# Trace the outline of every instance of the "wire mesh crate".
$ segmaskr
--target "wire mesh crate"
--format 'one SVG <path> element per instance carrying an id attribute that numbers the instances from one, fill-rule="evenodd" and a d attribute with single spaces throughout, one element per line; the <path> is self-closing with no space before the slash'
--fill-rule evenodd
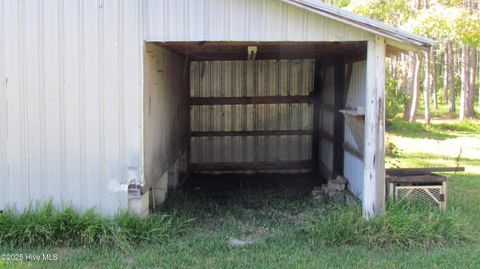
<path id="1" fill-rule="evenodd" d="M 447 177 L 431 173 L 427 175 L 387 175 L 389 199 L 395 200 L 408 199 L 414 199 L 428 205 L 435 206 L 445 210 L 447 207 Z"/>

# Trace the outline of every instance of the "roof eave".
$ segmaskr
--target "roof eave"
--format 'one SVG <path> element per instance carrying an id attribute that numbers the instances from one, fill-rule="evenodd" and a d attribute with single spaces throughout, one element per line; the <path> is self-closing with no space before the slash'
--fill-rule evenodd
<path id="1" fill-rule="evenodd" d="M 410 33 L 386 24 L 343 10 L 334 7 L 320 2 L 314 2 L 311 0 L 281 0 L 289 4 L 329 18 L 361 29 L 384 37 L 390 39 L 423 49 L 428 49 L 436 44 L 433 40 Z"/>

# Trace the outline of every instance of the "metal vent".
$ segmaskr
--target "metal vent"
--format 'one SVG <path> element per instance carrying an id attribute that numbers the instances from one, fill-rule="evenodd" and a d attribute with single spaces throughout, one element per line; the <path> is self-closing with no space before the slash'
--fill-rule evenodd
<path id="1" fill-rule="evenodd" d="M 444 209 L 444 195 L 442 192 L 442 186 L 440 185 L 438 186 L 395 186 L 395 199 L 399 200 L 407 198 L 411 199 L 412 198 L 423 203 L 427 205 L 433 206 L 437 206 Z"/>

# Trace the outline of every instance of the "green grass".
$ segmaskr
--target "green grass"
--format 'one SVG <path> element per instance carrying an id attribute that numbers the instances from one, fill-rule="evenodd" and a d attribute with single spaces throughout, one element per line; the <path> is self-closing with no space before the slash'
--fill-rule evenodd
<path id="1" fill-rule="evenodd" d="M 42 206 L 29 208 L 22 213 L 10 208 L 0 215 L 0 245 L 14 247 L 38 247 L 53 246 L 70 247 L 89 246 L 112 247 L 123 249 L 136 244 L 148 242 L 162 242 L 181 230 L 184 224 L 178 217 L 162 214 L 152 214 L 143 219 L 129 212 L 122 212 L 113 217 L 102 217 L 94 209 L 81 213 L 69 207 L 59 210 L 50 203 Z"/>
<path id="2" fill-rule="evenodd" d="M 347 208 L 327 214 L 323 211 L 331 206 L 310 198 L 308 190 L 304 188 L 258 188 L 252 187 L 241 191 L 233 189 L 212 197 L 202 189 L 189 193 L 181 192 L 169 197 L 160 214 L 181 216 L 185 220 L 191 220 L 181 232 L 152 242 L 136 243 L 124 249 L 92 245 L 74 247 L 64 246 L 34 247 L 22 247 L 6 245 L 0 247 L 0 253 L 57 253 L 60 259 L 55 262 L 0 262 L 0 268 L 7 268 L 11 266 L 37 268 L 131 268 L 480 268 L 480 130 L 478 121 L 459 122 L 453 121 L 434 122 L 431 127 L 425 128 L 421 125 L 410 125 L 396 120 L 388 135 L 401 151 L 393 158 L 403 167 L 442 166 L 454 166 L 458 163 L 467 168 L 465 173 L 445 173 L 449 178 L 449 212 L 443 214 L 433 214 L 431 218 L 442 218 L 434 222 L 428 218 L 429 213 L 398 209 L 367 225 L 358 218 L 358 208 Z M 395 227 L 407 227 L 408 232 L 416 232 L 409 225 L 424 227 L 430 222 L 443 224 L 426 231 L 422 228 L 423 239 L 419 241 L 410 239 L 401 244 L 381 243 L 382 238 L 396 239 L 397 234 L 390 234 L 387 223 L 396 223 Z M 232 238 L 254 240 L 254 244 L 242 247 L 230 247 L 228 241 Z M 365 231 L 365 225 L 372 233 L 361 232 L 354 237 L 338 236 L 338 230 L 353 231 Z M 336 217 L 354 215 L 351 220 L 354 225 L 351 230 Z M 435 234 L 443 238 L 435 244 L 425 242 L 426 237 Z M 396 220 L 403 213 L 410 215 Z M 445 231 L 441 232 L 440 227 L 447 227 Z M 466 233 L 469 240 L 463 240 Z M 334 242 L 340 239 L 347 242 Z M 425 216 L 425 222 L 419 222 Z M 412 234 L 406 233 L 412 239 Z"/>
<path id="3" fill-rule="evenodd" d="M 462 136 L 480 133 L 480 120 L 474 119 L 459 121 L 441 121 L 427 126 L 420 122 L 409 123 L 409 122 L 401 120 L 396 120 L 390 123 L 388 127 L 388 131 L 395 136 L 407 137 L 411 138 L 422 139 L 445 140 L 451 138 L 456 138 Z"/>
<path id="4" fill-rule="evenodd" d="M 419 201 L 402 201 L 388 204 L 386 213 L 367 219 L 362 218 L 362 208 L 356 204 L 347 206 L 335 205 L 322 208 L 315 214 L 310 215 L 307 219 L 305 226 L 306 234 L 316 240 L 328 246 L 348 245 L 393 249 L 400 248 L 406 250 L 416 248 L 422 248 L 429 249 L 454 245 L 472 240 L 471 235 L 477 232 L 466 218 L 453 209 L 447 211 L 435 210 Z"/>

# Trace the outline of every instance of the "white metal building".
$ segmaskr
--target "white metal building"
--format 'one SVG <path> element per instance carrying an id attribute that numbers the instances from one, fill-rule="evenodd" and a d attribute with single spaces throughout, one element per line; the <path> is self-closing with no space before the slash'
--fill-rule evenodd
<path id="1" fill-rule="evenodd" d="M 169 186 L 173 187 L 190 172 L 288 172 L 317 171 L 327 178 L 340 173 L 348 179 L 350 189 L 362 199 L 366 214 L 381 212 L 384 207 L 384 59 L 391 53 L 426 48 L 432 45 L 431 41 L 327 5 L 315 0 L 48 0 L 0 0 L 0 210 L 10 206 L 22 209 L 34 203 L 52 200 L 56 205 L 70 204 L 82 210 L 93 207 L 107 214 L 130 207 L 141 212 L 145 210 L 151 198 L 161 203 Z M 135 181 L 142 184 L 141 197 L 127 193 L 128 185 Z M 248 54 L 248 46 L 257 53 Z"/>

